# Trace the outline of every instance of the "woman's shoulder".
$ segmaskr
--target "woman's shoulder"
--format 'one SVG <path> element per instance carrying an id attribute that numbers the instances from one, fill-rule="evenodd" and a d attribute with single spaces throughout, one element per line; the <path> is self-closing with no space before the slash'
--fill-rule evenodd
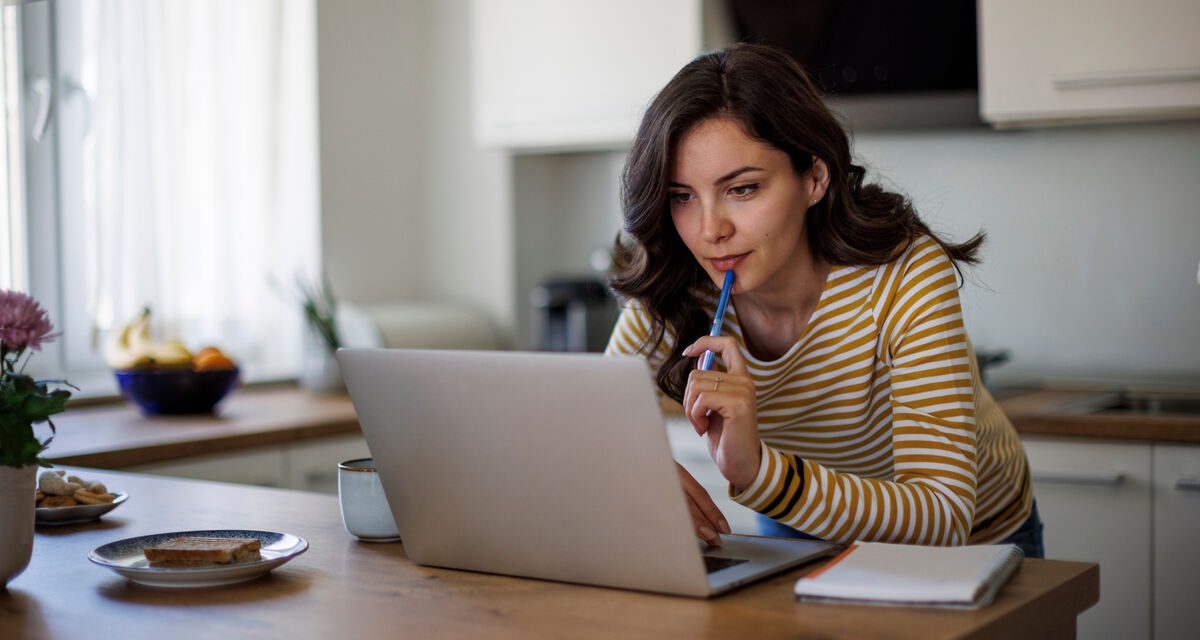
<path id="1" fill-rule="evenodd" d="M 932 279 L 939 280 L 949 277 L 956 278 L 957 274 L 951 257 L 938 241 L 929 235 L 922 234 L 913 238 L 903 247 L 892 261 L 877 266 L 872 289 L 872 298 L 878 312 L 884 312 L 891 307 L 891 302 L 905 297 L 907 293 L 921 288 Z"/>
<path id="2" fill-rule="evenodd" d="M 669 329 L 664 330 L 661 341 L 657 345 L 653 344 L 657 333 L 655 320 L 645 304 L 637 299 L 622 299 L 620 303 L 620 313 L 615 324 L 606 353 L 624 355 L 639 355 L 653 358 L 674 342 L 674 335 Z"/>
<path id="3" fill-rule="evenodd" d="M 645 332 L 650 325 L 652 316 L 644 304 L 638 300 L 634 299 L 623 299 L 618 302 L 619 310 L 619 314 L 616 327 L 619 330 L 625 330 L 636 329 L 640 332 Z"/>
<path id="4" fill-rule="evenodd" d="M 897 260 L 903 263 L 907 262 L 934 254 L 938 254 L 949 260 L 949 255 L 939 242 L 932 235 L 921 233 L 910 239 L 904 246 Z"/>
<path id="5" fill-rule="evenodd" d="M 906 279 L 920 274 L 948 270 L 953 271 L 954 267 L 952 259 L 944 247 L 933 237 L 927 234 L 920 234 L 907 242 L 895 259 L 883 266 L 885 270 L 894 271 Z"/>

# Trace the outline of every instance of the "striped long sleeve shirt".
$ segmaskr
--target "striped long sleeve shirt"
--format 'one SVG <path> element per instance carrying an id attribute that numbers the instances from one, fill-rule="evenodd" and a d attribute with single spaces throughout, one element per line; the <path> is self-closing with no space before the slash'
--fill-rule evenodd
<path id="1" fill-rule="evenodd" d="M 896 261 L 876 266 L 835 266 L 829 274 L 817 306 L 799 340 L 781 357 L 769 361 L 756 358 L 747 350 L 734 303 L 725 316 L 726 333 L 736 339 L 756 387 L 762 462 L 756 480 L 739 493 L 730 485 L 730 496 L 737 502 L 811 535 L 837 542 L 860 540 L 939 545 L 998 542 L 1016 530 L 1030 514 L 1033 494 L 1025 454 L 1014 429 L 980 381 L 976 360 L 963 324 L 955 270 L 947 253 L 929 237 L 915 240 Z M 669 328 L 663 342 L 651 352 L 649 315 L 634 301 L 626 304 L 610 339 L 607 354 L 645 357 L 653 375 L 671 349 L 681 349 Z M 714 287 L 702 294 L 710 314 L 715 311 L 717 292 Z"/>

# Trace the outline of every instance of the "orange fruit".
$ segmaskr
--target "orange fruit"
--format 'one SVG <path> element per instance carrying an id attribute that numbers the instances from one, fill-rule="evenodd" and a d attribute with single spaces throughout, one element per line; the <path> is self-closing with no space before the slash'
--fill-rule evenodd
<path id="1" fill-rule="evenodd" d="M 206 346 L 193 354 L 194 357 L 199 357 L 208 354 L 223 354 L 220 349 L 214 346 Z"/>
<path id="2" fill-rule="evenodd" d="M 194 355 L 193 362 L 194 368 L 199 371 L 212 370 L 223 370 L 235 368 L 235 364 L 232 359 L 215 347 L 206 347 Z"/>

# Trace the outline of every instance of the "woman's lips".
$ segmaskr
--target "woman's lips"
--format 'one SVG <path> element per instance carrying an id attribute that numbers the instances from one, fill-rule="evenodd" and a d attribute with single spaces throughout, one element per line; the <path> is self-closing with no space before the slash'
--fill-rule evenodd
<path id="1" fill-rule="evenodd" d="M 709 258 L 709 262 L 719 271 L 727 271 L 734 270 L 736 265 L 742 261 L 750 252 L 745 253 L 714 258 Z"/>

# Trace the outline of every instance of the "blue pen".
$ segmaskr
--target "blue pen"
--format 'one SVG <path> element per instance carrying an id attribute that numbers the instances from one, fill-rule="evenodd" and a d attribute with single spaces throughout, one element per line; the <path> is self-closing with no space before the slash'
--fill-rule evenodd
<path id="1" fill-rule="evenodd" d="M 722 289 L 714 317 L 713 323 L 710 332 L 709 336 L 717 336 L 721 335 L 723 319 L 734 281 L 735 277 L 735 272 L 732 270 L 726 272 Z M 701 359 L 699 369 L 707 371 L 712 369 L 715 354 L 710 350 L 706 350 Z"/>

